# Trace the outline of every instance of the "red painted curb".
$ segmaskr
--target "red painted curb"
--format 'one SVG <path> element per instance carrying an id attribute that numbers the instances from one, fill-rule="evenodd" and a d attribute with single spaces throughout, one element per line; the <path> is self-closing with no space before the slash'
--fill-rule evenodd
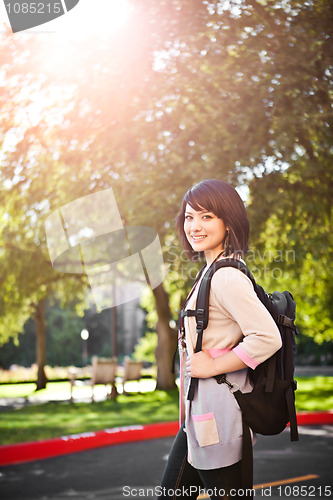
<path id="1" fill-rule="evenodd" d="M 323 412 L 301 412 L 297 413 L 297 421 L 298 425 L 329 425 L 333 424 L 333 410 L 329 411 Z"/>
<path id="2" fill-rule="evenodd" d="M 0 446 L 0 466 L 16 464 L 58 456 L 100 447 L 120 444 L 130 442 L 173 436 L 177 433 L 179 426 L 178 421 L 146 425 L 138 425 L 109 429 L 102 431 L 85 433 L 42 441 L 31 442 Z M 333 411 L 325 412 L 301 412 L 297 414 L 297 419 L 298 425 L 328 425 L 333 424 Z"/>
<path id="3" fill-rule="evenodd" d="M 104 446 L 114 445 L 123 443 L 164 437 L 173 436 L 177 433 L 179 426 L 178 421 L 146 425 L 138 425 L 109 429 L 102 431 L 85 433 L 42 441 L 30 442 L 0 446 L 0 465 L 9 465 L 48 458 Z"/>

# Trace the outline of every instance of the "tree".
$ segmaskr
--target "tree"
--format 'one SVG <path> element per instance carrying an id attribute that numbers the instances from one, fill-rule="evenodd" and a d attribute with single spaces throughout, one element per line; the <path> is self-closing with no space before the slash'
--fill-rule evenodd
<path id="1" fill-rule="evenodd" d="M 43 132 L 50 126 L 50 121 L 44 119 L 50 109 L 39 110 L 43 116 L 28 119 L 37 112 L 33 105 L 39 91 L 39 100 L 43 97 L 50 103 L 47 97 L 49 90 L 41 91 L 41 79 L 34 80 L 33 76 L 26 71 L 26 59 L 21 56 L 22 42 L 14 43 L 11 38 L 4 38 L 1 50 L 1 55 L 6 85 L 1 96 L 4 112 L 1 116 L 0 127 L 2 131 L 1 195 L 1 225 L 0 232 L 2 247 L 0 254 L 1 270 L 1 283 L 0 312 L 1 316 L 0 339 L 3 344 L 10 337 L 17 338 L 18 333 L 23 330 L 24 323 L 31 317 L 35 319 L 37 339 L 36 354 L 38 369 L 37 390 L 46 386 L 45 363 L 45 299 L 53 293 L 57 293 L 63 302 L 73 302 L 72 297 L 83 297 L 82 281 L 76 278 L 60 275 L 53 270 L 45 243 L 44 219 L 49 210 L 51 200 L 56 194 L 56 187 L 61 195 L 61 169 L 56 170 L 52 179 L 52 166 L 56 161 L 47 152 L 48 145 L 42 139 Z M 30 89 L 26 94 L 22 93 L 22 87 Z M 17 61 L 19 68 L 14 68 Z"/>
<path id="2" fill-rule="evenodd" d="M 41 228 L 48 213 L 77 198 L 109 187 L 113 188 L 125 225 L 147 225 L 157 230 L 163 244 L 166 267 L 173 277 L 173 287 L 166 282 L 154 292 L 158 317 L 159 348 L 165 360 L 158 375 L 161 387 L 173 387 L 174 381 L 168 367 L 176 337 L 170 325 L 183 298 L 179 288 L 190 282 L 189 272 L 197 267 L 184 262 L 180 247 L 175 244 L 173 224 L 182 196 L 189 185 L 204 177 L 220 177 L 236 185 L 250 182 L 251 198 L 250 210 L 254 239 L 259 248 L 274 222 L 282 228 L 287 214 L 289 240 L 296 244 L 300 270 L 310 252 L 322 271 L 325 261 L 319 252 L 313 251 L 302 213 L 311 214 L 313 222 L 322 224 L 312 241 L 320 240 L 327 249 L 327 223 L 330 219 L 332 128 L 331 98 L 332 92 L 332 7 L 327 1 L 315 0 L 304 3 L 296 1 L 250 0 L 205 3 L 201 1 L 139 2 L 133 0 L 133 18 L 120 37 L 111 36 L 69 43 L 51 36 L 40 39 L 24 37 L 24 51 L 21 38 L 6 38 L 1 54 L 6 82 L 2 96 L 8 110 L 0 125 L 7 139 L 4 165 L 1 174 L 7 200 L 16 199 L 15 203 L 3 212 L 5 218 L 17 214 L 13 236 L 19 234 L 22 241 L 27 241 L 28 227 Z M 32 213 L 38 218 L 24 216 L 26 225 L 20 223 L 22 215 Z M 8 149 L 9 139 L 14 133 L 16 142 Z M 27 121 L 26 116 L 36 116 L 38 107 L 38 119 Z M 45 251 L 45 239 L 40 235 L 41 246 Z M 56 56 L 58 60 L 56 73 L 53 66 Z M 14 290 L 12 283 L 9 278 L 7 288 Z M 273 245 L 280 245 L 280 241 L 270 239 Z M 182 268 L 187 269 L 188 275 L 182 276 Z M 301 247 L 305 234 L 307 246 Z M 22 87 L 30 90 L 22 94 Z"/>
<path id="3" fill-rule="evenodd" d="M 0 326 L 0 337 L 2 344 L 11 337 L 17 338 L 27 320 L 31 317 L 35 320 L 37 341 L 36 348 L 36 361 L 38 366 L 37 385 L 37 390 L 45 387 L 47 381 L 44 367 L 46 363 L 46 334 L 45 301 L 52 293 L 59 297 L 63 304 L 76 304 L 72 297 L 76 297 L 77 304 L 83 300 L 84 287 L 81 279 L 60 275 L 53 270 L 46 249 L 38 238 L 38 233 L 41 229 L 40 222 L 33 222 L 34 216 L 28 213 L 32 206 L 26 208 L 26 213 L 21 207 L 19 211 L 17 207 L 24 199 L 14 198 L 12 190 L 7 189 L 2 191 L 2 206 L 7 224 L 2 228 L 4 246 L 2 250 L 0 259 L 2 271 L 1 280 L 1 300 L 0 312 L 2 320 Z M 10 206 L 13 202 L 17 204 L 15 210 L 11 210 Z"/>
<path id="4" fill-rule="evenodd" d="M 274 54 L 274 62 L 271 54 L 267 53 L 268 74 L 273 84 L 267 111 L 271 124 L 269 131 L 271 138 L 265 152 L 275 170 L 262 168 L 263 175 L 256 178 L 250 183 L 252 203 L 250 210 L 254 231 L 253 238 L 262 254 L 271 250 L 290 254 L 292 258 L 278 263 L 280 270 L 287 274 L 289 282 L 294 285 L 294 293 L 299 306 L 298 323 L 306 335 L 315 337 L 318 343 L 331 339 L 333 334 L 331 308 L 333 297 L 329 278 L 332 267 L 332 237 L 331 233 L 333 173 L 332 166 L 332 125 L 333 121 L 332 104 L 332 23 L 333 17 L 332 6 L 328 2 L 317 1 L 307 4 L 292 1 L 283 24 L 280 16 L 271 21 L 280 24 L 274 41 L 281 49 Z"/>

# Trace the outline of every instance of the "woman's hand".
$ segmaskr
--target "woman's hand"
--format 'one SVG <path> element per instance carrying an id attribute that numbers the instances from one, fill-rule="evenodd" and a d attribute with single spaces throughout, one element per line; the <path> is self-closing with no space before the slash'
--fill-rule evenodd
<path id="1" fill-rule="evenodd" d="M 209 378 L 224 373 L 234 372 L 249 367 L 232 351 L 215 358 L 212 358 L 206 350 L 204 350 L 186 357 L 186 368 L 190 376 L 197 378 Z"/>
<path id="2" fill-rule="evenodd" d="M 191 377 L 200 378 L 208 378 L 216 375 L 215 369 L 214 360 L 207 351 L 204 350 L 197 353 L 187 356 L 186 361 L 186 367 L 187 371 Z"/>

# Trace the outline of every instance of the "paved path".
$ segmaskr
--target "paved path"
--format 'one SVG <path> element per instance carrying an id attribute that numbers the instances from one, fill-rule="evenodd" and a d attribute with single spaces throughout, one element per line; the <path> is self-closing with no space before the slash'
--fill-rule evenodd
<path id="1" fill-rule="evenodd" d="M 11 408 L 19 408 L 31 404 L 37 404 L 46 403 L 50 401 L 68 401 L 70 398 L 70 386 L 68 382 L 68 390 L 56 393 L 52 392 L 34 392 L 27 397 L 0 397 L 0 411 L 5 411 Z M 319 375 L 326 376 L 333 376 L 333 366 L 297 366 L 295 370 L 295 376 L 315 376 Z M 140 390 L 141 392 L 154 391 L 156 384 L 156 380 L 147 378 L 149 379 L 141 379 L 140 383 L 133 381 L 126 382 L 126 387 L 129 392 L 134 392 Z M 74 387 L 73 391 L 75 402 L 91 402 L 91 386 L 83 386 L 81 387 Z M 102 385 L 96 385 L 94 391 L 95 401 L 102 401 L 106 399 L 106 387 Z M 119 393 L 123 393 L 120 384 L 118 387 Z M 176 383 L 179 384 L 179 379 Z"/>
<path id="2" fill-rule="evenodd" d="M 154 498 L 164 467 L 172 442 L 172 438 L 165 438 L 101 448 L 69 455 L 13 466 L 0 468 L 0 499 L 5 500 L 120 500 L 144 498 Z M 300 426 L 300 441 L 295 443 L 289 442 L 289 431 L 284 431 L 281 435 L 273 437 L 260 437 L 255 447 L 255 470 L 256 498 L 287 499 L 300 497 L 317 500 L 333 497 L 332 459 L 333 455 L 333 426 Z M 268 487 L 262 485 L 278 481 L 281 486 Z M 291 480 L 289 483 L 281 484 L 282 480 Z"/>

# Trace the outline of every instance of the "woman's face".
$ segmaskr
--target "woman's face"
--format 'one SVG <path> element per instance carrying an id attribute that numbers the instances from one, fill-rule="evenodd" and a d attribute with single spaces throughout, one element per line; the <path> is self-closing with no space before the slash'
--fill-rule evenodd
<path id="1" fill-rule="evenodd" d="M 213 213 L 205 210 L 199 211 L 194 210 L 188 203 L 186 206 L 185 213 L 184 230 L 186 237 L 194 251 L 199 252 L 204 252 L 207 263 L 212 262 L 215 258 L 223 249 L 223 241 L 225 236 L 226 230 L 225 226 L 222 220 Z"/>

